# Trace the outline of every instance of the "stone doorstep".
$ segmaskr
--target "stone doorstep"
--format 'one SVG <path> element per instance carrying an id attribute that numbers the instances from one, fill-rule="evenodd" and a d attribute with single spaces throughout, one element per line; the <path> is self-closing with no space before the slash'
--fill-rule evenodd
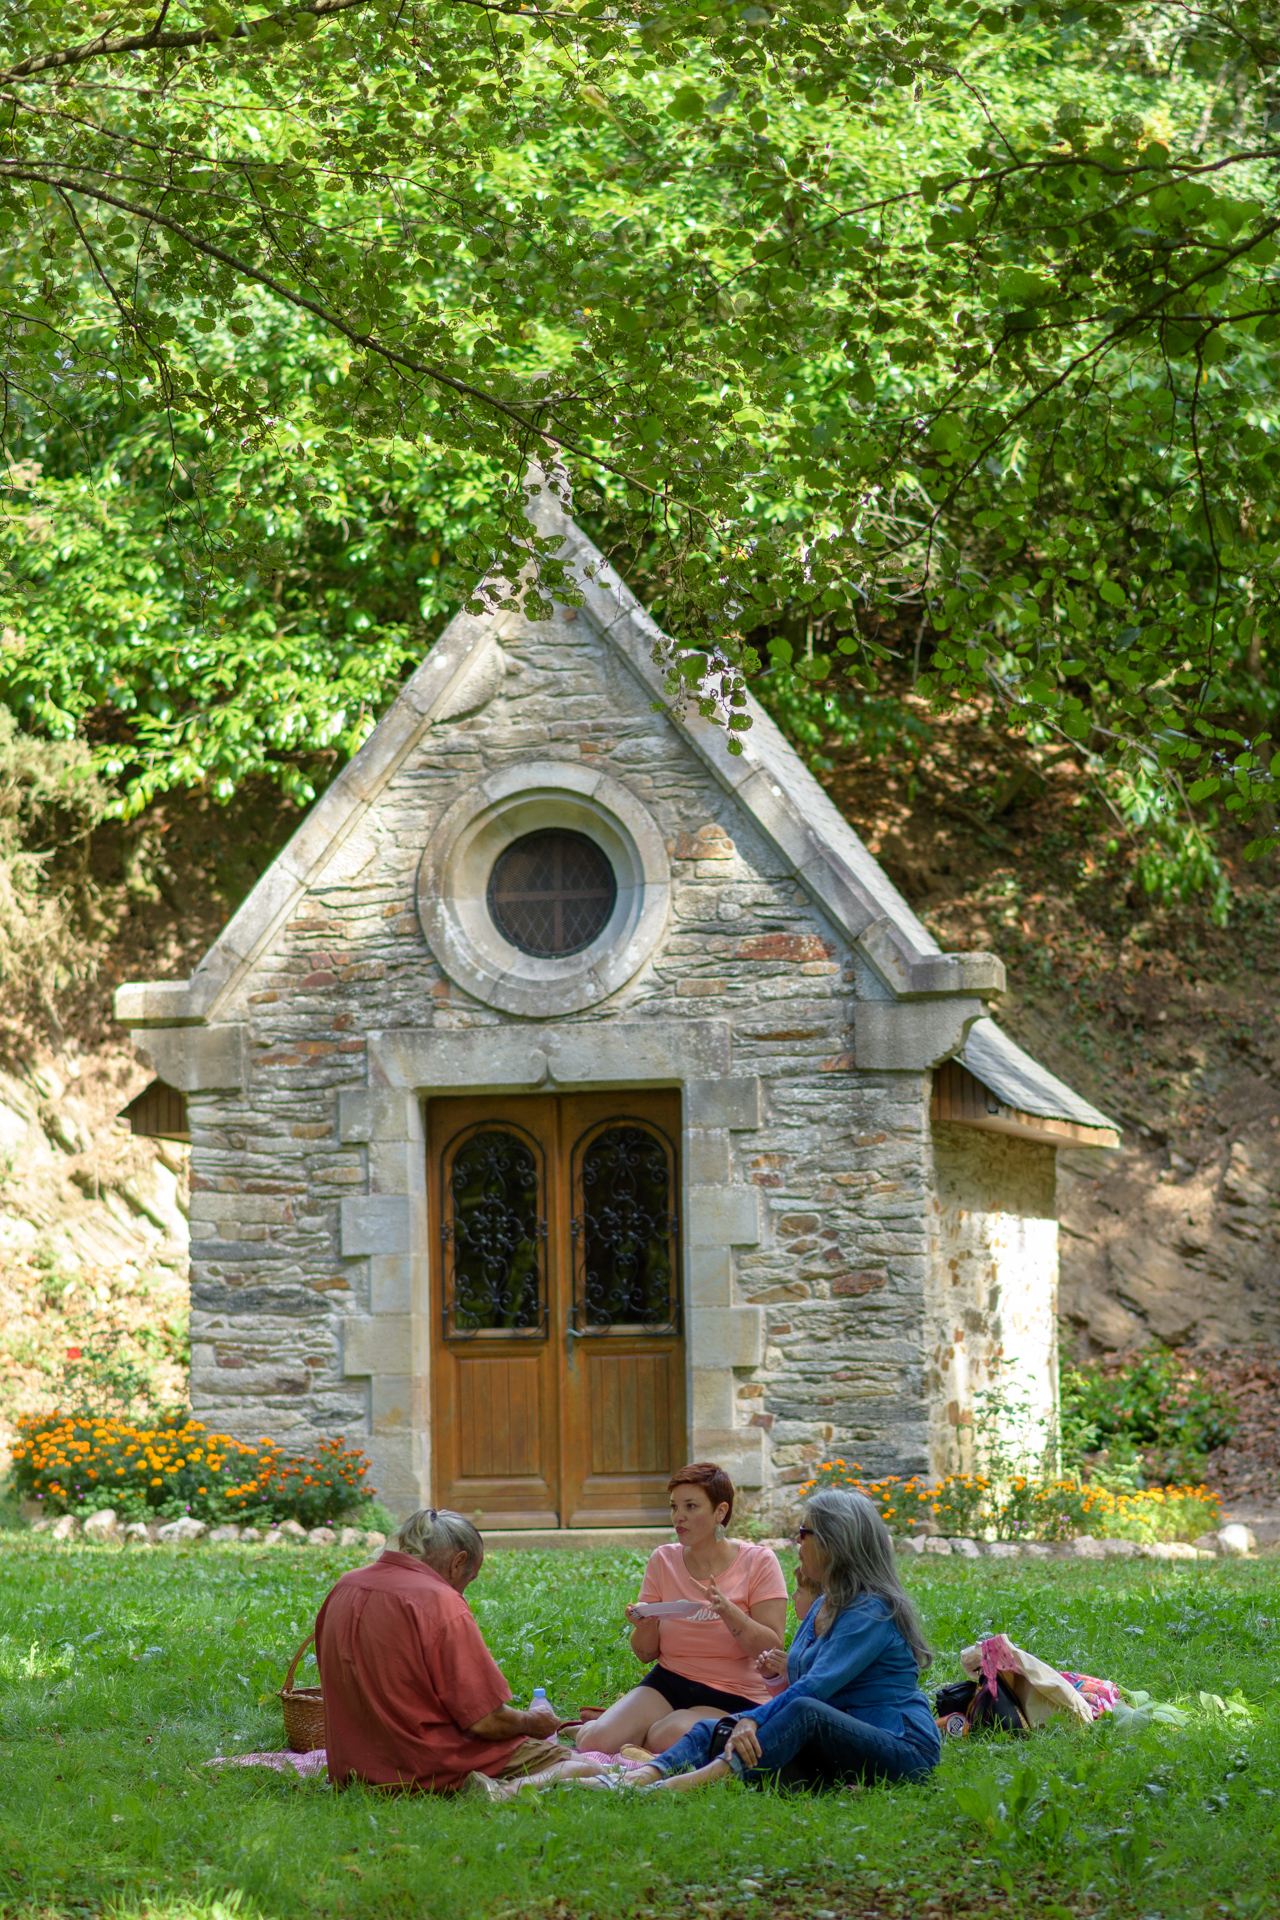
<path id="1" fill-rule="evenodd" d="M 502 1529 L 481 1529 L 486 1550 L 500 1548 L 525 1550 L 613 1548 L 651 1549 L 672 1540 L 672 1529 L 665 1527 L 608 1528 Z"/>

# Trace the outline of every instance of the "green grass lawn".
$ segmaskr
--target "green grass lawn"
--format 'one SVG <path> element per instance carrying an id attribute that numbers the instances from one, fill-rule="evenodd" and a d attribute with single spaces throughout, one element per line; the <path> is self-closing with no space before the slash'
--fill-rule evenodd
<path id="1" fill-rule="evenodd" d="M 815 1919 L 955 1914 L 1275 1916 L 1280 1910 L 1280 1563 L 913 1564 L 907 1576 L 938 1651 L 933 1679 L 958 1677 L 958 1649 L 995 1629 L 1058 1665 L 1089 1671 L 1193 1708 L 1186 1728 L 1053 1727 L 1024 1742 L 953 1743 L 930 1785 L 787 1799 L 728 1785 L 702 1795 L 625 1800 L 566 1788 L 513 1808 L 382 1795 L 202 1764 L 213 1754 L 284 1745 L 276 1686 L 328 1587 L 354 1556 L 235 1548 L 125 1552 L 53 1545 L 0 1535 L 0 1912 L 38 1915 L 350 1916 L 625 1915 L 794 1913 Z M 496 1553 L 468 1594 L 519 1700 L 541 1682 L 561 1711 L 608 1698 L 637 1678 L 620 1611 L 637 1586 L 644 1557 L 634 1553 Z M 1239 1687 L 1253 1712 L 1229 1718 L 1198 1704 L 1201 1688 L 1226 1696 Z"/>

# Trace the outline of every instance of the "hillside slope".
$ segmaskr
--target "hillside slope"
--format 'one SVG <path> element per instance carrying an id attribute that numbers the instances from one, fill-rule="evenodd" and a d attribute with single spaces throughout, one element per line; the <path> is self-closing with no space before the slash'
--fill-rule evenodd
<path id="1" fill-rule="evenodd" d="M 1034 750 L 980 710 L 937 719 L 905 695 L 929 741 L 917 762 L 896 766 L 849 748 L 834 751 L 826 786 L 945 946 L 993 948 L 1007 961 L 1009 990 L 998 1017 L 1022 1044 L 1123 1126 L 1121 1150 L 1059 1154 L 1064 1350 L 1083 1356 L 1149 1342 L 1225 1347 L 1280 1339 L 1280 887 L 1274 862 L 1247 866 L 1228 840 L 1224 859 L 1233 890 L 1227 926 L 1214 925 L 1208 896 L 1165 906 L 1146 892 L 1138 873 L 1140 848 L 1074 755 Z"/>

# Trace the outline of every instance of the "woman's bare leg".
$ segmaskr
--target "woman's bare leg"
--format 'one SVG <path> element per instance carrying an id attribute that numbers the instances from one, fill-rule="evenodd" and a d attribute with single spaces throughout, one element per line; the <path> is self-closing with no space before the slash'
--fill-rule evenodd
<path id="1" fill-rule="evenodd" d="M 706 1720 L 716 1722 L 725 1717 L 724 1709 L 706 1705 L 669 1713 L 651 1726 L 646 1740 L 640 1743 L 651 1752 L 664 1754 L 700 1722 Z"/>
<path id="2" fill-rule="evenodd" d="M 504 1780 L 489 1780 L 488 1797 L 496 1802 L 514 1799 L 523 1787 L 530 1786 L 540 1790 L 561 1780 L 591 1777 L 605 1771 L 600 1763 L 578 1757 L 559 1762 L 537 1773 Z"/>
<path id="3" fill-rule="evenodd" d="M 732 1770 L 727 1760 L 721 1757 L 695 1770 L 656 1778 L 653 1784 L 662 1789 L 689 1790 L 697 1789 L 729 1776 Z M 641 1785 L 649 1783 L 637 1776 L 627 1783 Z M 646 1774 L 651 1770 L 643 1769 Z"/>
<path id="4" fill-rule="evenodd" d="M 644 1767 L 628 1774 L 621 1783 L 624 1789 L 651 1787 L 666 1789 L 688 1790 L 700 1788 L 728 1776 L 731 1771 L 728 1761 L 721 1757 L 698 1769 L 668 1776 L 654 1766 Z"/>
<path id="5" fill-rule="evenodd" d="M 631 1690 L 607 1709 L 605 1713 L 576 1730 L 574 1737 L 577 1749 L 615 1754 L 625 1745 L 648 1746 L 649 1729 L 658 1721 L 671 1715 L 670 1704 L 656 1688 L 641 1685 Z"/>

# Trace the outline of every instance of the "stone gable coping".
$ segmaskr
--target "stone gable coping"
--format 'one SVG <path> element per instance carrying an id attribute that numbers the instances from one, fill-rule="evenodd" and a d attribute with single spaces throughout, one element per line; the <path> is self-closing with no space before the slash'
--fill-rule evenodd
<path id="1" fill-rule="evenodd" d="M 315 803 L 304 822 L 232 918 L 187 982 L 132 982 L 116 989 L 115 1016 L 137 1028 L 208 1024 L 360 822 L 370 806 L 434 723 L 480 707 L 498 687 L 507 667 L 500 641 L 523 617 L 515 612 L 474 617 L 457 614 L 350 762 Z M 994 955 L 944 954 L 763 709 L 749 696 L 746 710 L 753 719 L 740 755 L 730 753 L 724 729 L 696 714 L 671 719 L 718 783 L 747 809 L 810 897 L 859 949 L 883 984 L 899 999 L 999 992 L 1004 986 L 1004 967 Z M 616 650 L 654 699 L 667 705 L 655 648 L 666 647 L 665 636 L 585 535 L 546 491 L 531 497 L 530 517 L 542 536 L 560 534 L 584 597 L 583 613 L 594 631 Z"/>

